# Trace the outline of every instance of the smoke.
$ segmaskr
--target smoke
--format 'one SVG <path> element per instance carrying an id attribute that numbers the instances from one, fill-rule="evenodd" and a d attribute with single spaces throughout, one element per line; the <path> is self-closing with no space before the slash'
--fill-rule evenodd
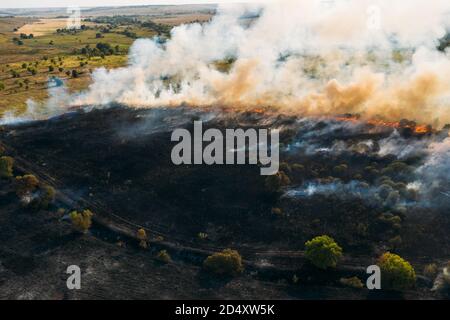
<path id="1" fill-rule="evenodd" d="M 397 130 L 396 130 L 387 138 L 379 141 L 379 148 L 378 155 L 382 156 L 393 155 L 397 157 L 397 159 L 403 160 L 413 156 L 422 157 L 427 155 L 427 151 L 428 145 L 433 142 L 428 138 L 424 138 L 420 140 L 408 139 L 401 136 Z"/>
<path id="2" fill-rule="evenodd" d="M 439 198 L 448 205 L 450 204 L 450 180 L 449 176 L 450 166 L 450 137 L 448 137 L 440 142 L 434 142 L 429 145 L 427 149 L 428 155 L 427 159 L 424 164 L 417 169 L 416 173 L 418 177 L 418 181 L 417 184 L 420 184 L 421 191 L 428 196 L 434 198 Z"/>
<path id="3" fill-rule="evenodd" d="M 364 199 L 365 203 L 375 206 L 380 206 L 392 208 L 397 208 L 402 206 L 406 206 L 412 203 L 403 197 L 403 195 L 398 191 L 389 186 L 384 184 L 377 186 L 372 186 L 366 183 L 359 181 L 351 181 L 347 183 L 337 182 L 325 183 L 309 182 L 300 187 L 288 190 L 284 193 L 284 197 L 305 198 L 313 197 L 318 195 L 327 196 L 336 196 L 340 198 L 349 200 L 357 198 Z M 409 186 L 403 192 L 408 192 L 414 188 Z"/>
<path id="4" fill-rule="evenodd" d="M 220 105 L 237 108 L 251 108 L 265 106 L 280 108 L 287 112 L 311 115 L 358 113 L 367 118 L 380 117 L 392 120 L 408 119 L 440 126 L 450 121 L 449 105 L 450 97 L 450 61 L 448 53 L 436 51 L 438 39 L 445 35 L 450 9 L 450 3 L 445 0 L 428 1 L 414 0 L 405 5 L 401 0 L 385 1 L 335 1 L 333 5 L 323 1 L 306 0 L 302 1 L 278 1 L 258 7 L 254 5 L 227 5 L 219 7 L 218 13 L 210 23 L 182 25 L 173 29 L 169 40 L 165 44 L 157 39 L 139 39 L 131 47 L 129 66 L 115 70 L 97 69 L 93 75 L 94 81 L 88 91 L 73 99 L 75 105 L 103 105 L 114 102 L 140 107 L 187 105 L 200 106 Z M 229 72 L 218 71 L 216 62 L 232 60 Z M 250 23 L 245 18 L 251 12 L 257 12 L 259 17 Z"/>
<path id="5" fill-rule="evenodd" d="M 6 112 L 0 120 L 0 125 L 16 124 L 36 120 L 48 119 L 49 117 L 58 116 L 68 111 L 72 97 L 69 93 L 63 81 L 55 77 L 49 79 L 47 86 L 48 98 L 43 105 L 31 99 L 26 100 L 26 110 L 17 117 L 13 112 Z"/>

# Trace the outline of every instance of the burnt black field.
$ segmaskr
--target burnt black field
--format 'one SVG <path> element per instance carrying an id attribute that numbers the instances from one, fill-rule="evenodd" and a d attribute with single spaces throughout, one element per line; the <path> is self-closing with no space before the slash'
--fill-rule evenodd
<path id="1" fill-rule="evenodd" d="M 408 126 L 397 128 L 385 127 L 336 119 L 318 119 L 268 113 L 178 108 L 136 109 L 115 106 L 110 108 L 71 112 L 51 119 L 4 126 L 0 133 L 0 139 L 6 150 L 17 162 L 16 175 L 30 172 L 51 184 L 58 192 L 57 202 L 47 211 L 31 212 L 20 205 L 5 181 L 0 201 L 4 241 L 0 246 L 0 253 L 8 262 L 2 265 L 0 286 L 10 285 L 5 297 L 18 297 L 18 291 L 14 291 L 18 271 L 14 268 L 23 260 L 31 263 L 20 273 L 29 277 L 45 269 L 51 278 L 57 274 L 62 252 L 73 262 L 78 254 L 85 264 L 96 270 L 90 286 L 80 293 L 69 293 L 55 282 L 50 298 L 122 298 L 120 293 L 102 292 L 97 282 L 108 276 L 108 285 L 114 287 L 113 274 L 134 270 L 134 275 L 127 272 L 127 279 L 135 284 L 142 280 L 144 274 L 136 269 L 138 264 L 150 265 L 160 279 L 148 284 L 148 290 L 128 288 L 122 293 L 136 297 L 159 298 L 169 297 L 188 298 L 258 298 L 258 290 L 267 290 L 267 298 L 349 298 L 367 298 L 368 291 L 354 292 L 337 284 L 339 276 L 353 270 L 359 274 L 383 252 L 388 250 L 397 253 L 412 263 L 419 275 L 426 264 L 446 261 L 450 254 L 450 219 L 448 212 L 450 201 L 445 195 L 436 194 L 431 204 L 406 189 L 406 185 L 414 181 L 414 169 L 424 163 L 426 157 L 417 155 L 400 160 L 394 155 L 380 155 L 378 143 L 397 130 L 399 135 L 408 141 L 418 141 L 443 134 L 439 130 L 417 134 Z M 177 128 L 192 130 L 194 120 L 204 120 L 204 128 L 279 128 L 281 133 L 280 168 L 289 178 L 289 184 L 273 190 L 256 165 L 235 165 L 217 166 L 172 164 L 170 156 L 174 143 L 170 141 L 172 131 Z M 195 274 L 203 255 L 223 248 L 237 249 L 250 266 L 248 273 L 231 283 L 251 288 L 240 291 Z M 305 241 L 322 234 L 331 235 L 345 250 L 343 266 L 325 277 L 310 270 L 301 257 Z M 152 264 L 136 246 L 132 237 L 137 227 L 144 227 L 154 243 L 154 249 L 167 248 L 174 255 L 174 265 L 161 267 Z M 57 213 L 59 207 L 67 210 L 89 208 L 95 212 L 95 224 L 89 235 L 80 237 L 72 234 L 66 217 Z M 157 268 L 166 268 L 167 276 L 177 278 L 186 273 L 185 283 L 191 281 L 190 287 L 205 289 L 199 293 L 183 288 L 176 294 L 168 289 L 163 271 Z M 422 277 L 418 288 L 405 295 L 411 297 L 441 298 L 439 294 L 429 292 L 433 281 Z M 312 279 L 302 289 L 288 283 L 294 274 L 310 275 Z M 99 276 L 98 264 L 115 266 L 111 258 L 119 265 L 114 272 Z M 391 184 L 390 194 L 383 196 L 382 184 Z M 33 281 L 36 294 L 45 288 Z M 336 152 L 334 146 L 344 144 L 345 150 Z M 199 239 L 199 233 L 207 233 L 208 239 Z M 252 268 L 259 271 L 259 276 L 250 275 Z M 127 243 L 126 248 L 117 246 L 116 242 Z M 120 280 L 117 285 L 119 290 L 125 280 Z"/>

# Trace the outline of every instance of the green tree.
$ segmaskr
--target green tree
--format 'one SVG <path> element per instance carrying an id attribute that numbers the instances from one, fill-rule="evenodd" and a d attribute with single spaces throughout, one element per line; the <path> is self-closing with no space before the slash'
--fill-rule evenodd
<path id="1" fill-rule="evenodd" d="M 415 284 L 416 279 L 416 275 L 414 270 L 410 263 L 406 261 L 399 256 L 388 252 L 382 255 L 378 260 L 378 265 L 381 269 L 382 289 L 400 290 L 404 290 L 412 288 Z"/>
<path id="2" fill-rule="evenodd" d="M 305 245 L 306 249 L 305 256 L 312 264 L 321 269 L 326 269 L 330 267 L 334 268 L 339 260 L 342 256 L 343 252 L 342 248 L 334 241 L 334 239 L 326 235 L 322 235 L 314 238 L 311 240 L 306 242 Z"/>
<path id="3" fill-rule="evenodd" d="M 139 245 L 143 248 L 146 249 L 148 246 L 148 238 L 147 234 L 145 230 L 141 228 L 137 232 L 137 237 L 140 241 Z"/>
<path id="4" fill-rule="evenodd" d="M 37 203 L 35 203 L 36 206 L 43 209 L 47 209 L 52 202 L 53 204 L 55 197 L 55 189 L 49 185 L 45 185 L 40 188 L 39 197 L 36 199 Z"/>
<path id="5" fill-rule="evenodd" d="M 170 256 L 166 250 L 163 250 L 159 251 L 156 257 L 157 260 L 163 263 L 169 263 L 171 261 L 171 257 Z"/>
<path id="6" fill-rule="evenodd" d="M 39 180 L 33 175 L 29 174 L 22 176 L 17 176 L 14 183 L 15 187 L 16 194 L 20 197 L 24 196 L 31 193 L 35 191 L 39 184 Z"/>
<path id="7" fill-rule="evenodd" d="M 92 220 L 93 214 L 90 210 L 84 210 L 84 211 L 80 213 L 76 211 L 74 211 L 70 213 L 70 218 L 72 222 L 73 227 L 78 231 L 82 233 L 87 233 L 92 224 Z"/>
<path id="8" fill-rule="evenodd" d="M 14 159 L 8 156 L 2 156 L 0 159 L 0 177 L 3 178 L 9 178 L 13 176 L 13 171 Z"/>
<path id="9" fill-rule="evenodd" d="M 216 274 L 220 276 L 234 276 L 238 274 L 243 272 L 244 269 L 241 256 L 236 250 L 226 249 L 221 252 L 216 253 L 206 258 L 203 264 L 204 268 L 209 272 Z"/>
<path id="10" fill-rule="evenodd" d="M 265 187 L 268 192 L 273 193 L 278 193 L 283 186 L 288 186 L 291 182 L 289 178 L 283 171 L 279 171 L 277 174 L 268 176 L 265 179 Z"/>

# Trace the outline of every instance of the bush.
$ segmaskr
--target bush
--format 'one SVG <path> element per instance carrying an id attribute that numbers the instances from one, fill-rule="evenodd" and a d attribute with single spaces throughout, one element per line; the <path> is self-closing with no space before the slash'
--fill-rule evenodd
<path id="1" fill-rule="evenodd" d="M 335 166 L 333 169 L 334 173 L 341 176 L 345 174 L 348 170 L 348 166 L 345 164 L 340 164 L 342 165 Z"/>
<path id="2" fill-rule="evenodd" d="M 43 209 L 47 209 L 52 202 L 54 201 L 55 197 L 55 192 L 54 188 L 48 185 L 45 185 L 40 188 L 39 196 L 34 202 L 35 206 L 39 206 L 38 207 Z"/>
<path id="3" fill-rule="evenodd" d="M 438 273 L 439 273 L 439 269 L 437 265 L 434 263 L 425 265 L 423 273 L 424 275 L 432 280 L 434 280 Z"/>
<path id="4" fill-rule="evenodd" d="M 208 238 L 208 234 L 204 232 L 200 232 L 197 234 L 197 238 L 200 240 L 206 240 Z"/>
<path id="5" fill-rule="evenodd" d="M 147 244 L 148 238 L 145 230 L 141 228 L 137 232 L 137 237 L 140 241 L 139 245 L 144 249 L 148 247 L 148 242 Z"/>
<path id="6" fill-rule="evenodd" d="M 70 214 L 70 218 L 75 229 L 80 232 L 83 233 L 87 233 L 92 224 L 92 220 L 93 214 L 90 210 L 84 210 L 83 212 L 79 213 L 76 211 L 71 212 Z"/>
<path id="7" fill-rule="evenodd" d="M 204 268 L 209 272 L 213 273 L 220 276 L 234 276 L 243 272 L 244 267 L 243 266 L 242 259 L 240 255 L 236 250 L 226 249 L 221 252 L 216 253 L 206 258 L 203 264 Z"/>
<path id="8" fill-rule="evenodd" d="M 14 159 L 8 156 L 4 156 L 0 158 L 0 178 L 9 178 L 13 176 L 13 169 Z"/>
<path id="9" fill-rule="evenodd" d="M 399 290 L 403 290 L 411 288 L 415 285 L 416 276 L 413 267 L 406 261 L 399 256 L 388 252 L 379 257 L 378 264 L 381 270 L 382 288 L 384 289 Z"/>
<path id="10" fill-rule="evenodd" d="M 361 280 L 357 277 L 353 277 L 349 278 L 341 278 L 340 281 L 341 284 L 348 287 L 360 289 L 364 287 L 364 286 Z"/>
<path id="11" fill-rule="evenodd" d="M 279 217 L 283 216 L 283 212 L 282 209 L 278 208 L 272 208 L 271 210 L 272 214 Z"/>
<path id="12" fill-rule="evenodd" d="M 325 269 L 329 267 L 336 267 L 337 263 L 342 256 L 343 251 L 341 247 L 335 242 L 333 238 L 323 235 L 324 236 L 319 236 L 305 243 L 306 249 L 305 256 L 312 264 L 321 269 Z"/>
<path id="13" fill-rule="evenodd" d="M 163 250 L 159 251 L 156 257 L 157 260 L 163 263 L 169 263 L 171 261 L 171 257 L 170 256 L 166 250 Z"/>
<path id="14" fill-rule="evenodd" d="M 283 171 L 279 171 L 277 174 L 269 176 L 266 177 L 265 182 L 265 186 L 267 191 L 271 193 L 278 193 L 283 186 L 288 186 L 291 182 L 289 178 Z"/>
<path id="15" fill-rule="evenodd" d="M 15 188 L 16 194 L 20 197 L 24 196 L 31 193 L 35 191 L 39 184 L 39 180 L 33 175 L 29 174 L 27 175 L 21 176 L 17 176 L 15 179 Z"/>

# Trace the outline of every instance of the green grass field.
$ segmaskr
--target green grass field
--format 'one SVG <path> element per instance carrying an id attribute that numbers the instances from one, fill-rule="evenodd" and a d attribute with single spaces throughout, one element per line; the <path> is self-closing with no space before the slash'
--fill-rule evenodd
<path id="1" fill-rule="evenodd" d="M 90 73 L 97 67 L 116 68 L 127 64 L 128 49 L 135 39 L 119 33 L 127 29 L 138 37 L 151 37 L 157 34 L 154 31 L 134 25 L 126 26 L 116 26 L 107 33 L 101 33 L 102 25 L 91 23 L 89 30 L 82 30 L 74 34 L 68 33 L 58 33 L 54 29 L 45 34 L 28 39 L 20 39 L 17 29 L 26 24 L 36 23 L 37 19 L 25 18 L 0 18 L 0 114 L 7 112 L 19 113 L 25 111 L 27 99 L 32 99 L 38 102 L 45 101 L 47 97 L 47 83 L 50 76 L 57 76 L 64 80 L 69 90 L 73 92 L 87 88 L 91 80 Z M 109 44 L 111 48 L 115 48 L 114 53 L 101 56 L 90 57 L 80 53 L 81 49 L 87 45 L 94 49 L 99 42 Z M 75 78 L 71 75 L 74 69 L 79 76 Z M 101 38 L 97 38 L 97 33 L 101 34 Z M 21 41 L 19 45 L 17 37 Z"/>

